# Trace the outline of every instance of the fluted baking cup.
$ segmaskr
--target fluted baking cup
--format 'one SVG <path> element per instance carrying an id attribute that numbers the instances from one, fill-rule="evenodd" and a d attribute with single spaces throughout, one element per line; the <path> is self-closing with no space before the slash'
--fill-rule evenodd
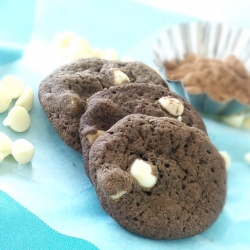
<path id="1" fill-rule="evenodd" d="M 233 115 L 242 112 L 246 113 L 250 112 L 250 105 L 245 105 L 234 99 L 223 102 L 217 102 L 213 100 L 205 93 L 193 94 L 186 91 L 181 80 L 169 80 L 168 73 L 164 67 L 164 63 L 172 61 L 179 63 L 184 59 L 186 55 L 193 54 L 201 57 L 218 59 L 222 60 L 232 54 L 242 61 L 249 73 L 250 70 L 250 31 L 220 23 L 198 22 L 195 23 L 186 23 L 166 28 L 160 35 L 154 46 L 155 62 L 159 68 L 165 81 L 169 85 L 170 89 L 180 95 L 192 104 L 198 111 L 209 114 L 226 116 L 229 115 Z"/>

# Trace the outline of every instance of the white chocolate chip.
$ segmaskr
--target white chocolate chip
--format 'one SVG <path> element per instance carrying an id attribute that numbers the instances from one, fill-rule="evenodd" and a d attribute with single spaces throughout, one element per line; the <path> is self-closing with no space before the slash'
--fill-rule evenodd
<path id="1" fill-rule="evenodd" d="M 62 49 L 69 46 L 69 42 L 72 38 L 77 36 L 76 34 L 70 31 L 67 31 L 67 32 L 56 34 L 56 37 L 55 35 L 53 43 L 55 48 L 58 49 Z"/>
<path id="2" fill-rule="evenodd" d="M 6 126 L 10 126 L 14 131 L 19 132 L 23 132 L 29 128 L 30 124 L 30 117 L 27 110 L 24 108 L 20 106 L 16 106 L 12 108 L 5 119 L 4 118 L 3 125 Z"/>
<path id="3" fill-rule="evenodd" d="M 92 57 L 90 50 L 90 46 L 87 40 L 83 38 L 79 37 L 75 36 L 77 37 L 73 37 L 69 42 L 68 51 L 68 57 L 71 61 L 75 61 L 82 58 L 87 58 Z"/>
<path id="4" fill-rule="evenodd" d="M 230 167 L 231 163 L 231 159 L 229 155 L 226 151 L 219 151 L 219 152 L 223 158 L 225 162 L 226 169 L 227 171 Z"/>
<path id="5" fill-rule="evenodd" d="M 6 135 L 4 133 L 0 132 L 0 162 L 7 156 L 12 153 L 12 147 L 13 143 L 11 139 Z"/>
<path id="6" fill-rule="evenodd" d="M 114 84 L 115 86 L 120 85 L 125 83 L 129 83 L 130 81 L 130 80 L 126 74 L 121 71 L 117 69 L 116 68 L 113 72 L 114 76 Z"/>
<path id="7" fill-rule="evenodd" d="M 179 117 L 178 115 L 177 120 L 182 121 L 182 117 L 180 115 Z"/>
<path id="8" fill-rule="evenodd" d="M 0 83 L 0 90 L 2 90 L 6 92 L 12 99 L 14 99 L 20 96 L 22 93 L 24 89 L 24 85 L 23 81 L 18 78 L 18 77 L 10 75 L 8 75 L 3 78 Z"/>
<path id="9" fill-rule="evenodd" d="M 184 111 L 184 107 L 183 105 L 178 99 L 169 97 L 163 97 L 159 99 L 159 101 L 163 108 L 172 115 L 177 117 L 182 115 L 183 111 Z"/>
<path id="10" fill-rule="evenodd" d="M 16 161 L 22 164 L 25 164 L 31 161 L 33 158 L 35 150 L 34 146 L 28 141 L 23 139 L 18 139 L 13 143 L 12 150 L 12 154 Z"/>
<path id="11" fill-rule="evenodd" d="M 120 61 L 125 62 L 134 62 L 134 59 L 132 57 L 128 56 L 123 56 L 125 57 L 122 57 Z"/>
<path id="12" fill-rule="evenodd" d="M 244 119 L 242 125 L 245 129 L 250 129 L 250 117 L 248 117 Z"/>
<path id="13" fill-rule="evenodd" d="M 245 158 L 246 162 L 250 164 L 250 152 L 245 154 Z"/>
<path id="14" fill-rule="evenodd" d="M 15 106 L 20 106 L 24 107 L 27 111 L 30 111 L 32 108 L 34 101 L 34 96 L 32 88 L 30 86 L 26 86 L 24 90 L 20 97 L 17 100 L 15 104 Z"/>
<path id="15" fill-rule="evenodd" d="M 95 58 L 100 58 L 104 57 L 104 52 L 99 48 L 92 48 L 90 54 L 91 52 L 91 55 Z"/>
<path id="16" fill-rule="evenodd" d="M 92 145 L 99 136 L 105 133 L 105 131 L 101 130 L 96 130 L 98 131 L 94 134 L 87 134 L 86 137 L 90 144 Z"/>
<path id="17" fill-rule="evenodd" d="M 6 111 L 9 107 L 12 100 L 12 99 L 5 91 L 1 90 L 0 91 L 0 113 L 2 113 Z"/>
<path id="18" fill-rule="evenodd" d="M 104 50 L 103 51 L 104 54 L 102 58 L 108 60 L 117 61 L 118 59 L 118 54 L 116 50 L 112 48 L 107 48 Z"/>
<path id="19" fill-rule="evenodd" d="M 69 47 L 77 47 L 81 48 L 82 51 L 85 51 L 85 53 L 92 51 L 90 50 L 90 46 L 89 42 L 85 39 L 81 37 L 77 36 L 76 36 L 72 38 L 71 38 L 69 42 Z"/>
<path id="20" fill-rule="evenodd" d="M 131 166 L 131 175 L 138 181 L 140 185 L 146 188 L 151 188 L 155 185 L 157 181 L 157 177 L 152 174 L 152 169 L 151 165 L 140 159 L 136 159 Z"/>
<path id="21" fill-rule="evenodd" d="M 123 195 L 126 194 L 126 191 L 121 191 L 117 193 L 117 194 L 109 196 L 112 197 L 110 198 L 114 200 L 119 198 Z"/>
<path id="22" fill-rule="evenodd" d="M 66 39 L 61 41 L 61 45 L 57 45 L 58 48 L 59 46 L 59 52 L 62 58 L 65 58 L 67 61 L 72 62 L 82 58 L 86 58 L 93 57 L 91 53 L 89 42 L 85 39 L 73 33 L 69 33 L 68 37 L 66 33 L 66 36 L 61 39 Z M 60 42 L 60 37 L 58 39 Z M 59 42 L 56 43 L 60 44 Z"/>
<path id="23" fill-rule="evenodd" d="M 222 122 L 226 123 L 228 125 L 236 128 L 241 127 L 243 122 L 244 118 L 243 114 L 238 114 L 240 115 L 226 116 L 225 116 L 221 118 Z"/>
<path id="24" fill-rule="evenodd" d="M 80 59 L 86 58 L 90 58 L 92 57 L 91 53 L 87 52 L 83 49 L 80 47 L 74 46 L 76 47 L 71 46 L 73 47 L 69 47 L 69 48 L 66 52 L 65 56 L 64 56 L 66 60 L 68 60 L 70 62 L 74 62 Z"/>

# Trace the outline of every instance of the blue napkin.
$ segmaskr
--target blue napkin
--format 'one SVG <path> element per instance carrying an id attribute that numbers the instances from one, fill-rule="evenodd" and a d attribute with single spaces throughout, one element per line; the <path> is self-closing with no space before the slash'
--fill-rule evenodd
<path id="1" fill-rule="evenodd" d="M 2 191 L 0 191 L 0 250 L 24 250 L 31 249 L 37 250 L 41 249 L 52 250 L 89 249 L 94 250 L 99 249 L 87 241 L 80 239 L 63 235 L 53 230 L 33 214 L 19 204 Z"/>

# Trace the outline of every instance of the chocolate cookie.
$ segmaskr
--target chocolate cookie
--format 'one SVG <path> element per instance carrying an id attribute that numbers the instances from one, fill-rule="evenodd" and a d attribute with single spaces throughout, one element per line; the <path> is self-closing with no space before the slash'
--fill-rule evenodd
<path id="1" fill-rule="evenodd" d="M 87 110 L 80 119 L 79 133 L 81 140 L 85 169 L 88 176 L 89 176 L 88 164 L 89 150 L 97 137 L 107 130 L 119 120 L 126 116 L 126 115 L 138 113 L 158 117 L 170 117 L 181 120 L 185 124 L 192 127 L 196 127 L 206 132 L 205 126 L 200 116 L 191 105 L 179 96 L 163 86 L 148 84 L 125 84 L 125 85 L 104 90 L 93 95 L 89 100 Z"/>
<path id="2" fill-rule="evenodd" d="M 193 236 L 202 232 L 212 225 L 221 212 L 225 201 L 226 189 L 226 173 L 224 160 L 203 131 L 193 127 L 189 127 L 185 124 L 173 118 L 163 117 L 159 118 L 136 114 L 132 114 L 119 121 L 95 141 L 90 150 L 90 159 L 89 163 L 90 175 L 100 202 L 105 211 L 124 228 L 137 234 L 151 238 L 164 239 L 175 239 Z"/>
<path id="3" fill-rule="evenodd" d="M 66 143 L 77 151 L 81 152 L 81 147 L 78 132 L 79 121 L 81 116 L 85 111 L 86 107 L 86 100 L 94 93 L 114 85 L 118 85 L 129 82 L 138 83 L 145 82 L 154 84 L 165 85 L 163 79 L 154 70 L 142 63 L 138 62 L 117 62 L 94 58 L 89 58 L 80 60 L 74 63 L 63 66 L 56 70 L 42 81 L 39 88 L 39 96 L 40 102 L 56 131 Z"/>

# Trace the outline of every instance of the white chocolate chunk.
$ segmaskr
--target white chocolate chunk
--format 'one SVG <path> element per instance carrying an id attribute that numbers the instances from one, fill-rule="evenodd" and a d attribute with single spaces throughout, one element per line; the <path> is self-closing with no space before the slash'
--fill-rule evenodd
<path id="1" fill-rule="evenodd" d="M 131 166 L 131 175 L 138 181 L 141 186 L 147 188 L 151 188 L 155 185 L 157 181 L 157 177 L 152 174 L 152 169 L 151 165 L 140 159 L 136 159 Z"/>
<path id="2" fill-rule="evenodd" d="M 0 152 L 0 163 L 3 161 L 4 157 Z"/>
<path id="3" fill-rule="evenodd" d="M 240 115 L 226 116 L 225 116 L 221 118 L 222 122 L 226 123 L 228 125 L 236 128 L 241 127 L 243 122 L 244 118 L 243 114 L 238 114 Z"/>
<path id="4" fill-rule="evenodd" d="M 118 58 L 118 54 L 116 50 L 112 48 L 107 48 L 103 50 L 104 55 L 103 56 L 102 58 L 108 60 L 117 61 L 119 57 Z"/>
<path id="5" fill-rule="evenodd" d="M 87 134 L 86 137 L 90 144 L 92 145 L 99 136 L 105 133 L 105 131 L 101 130 L 96 130 L 98 131 L 94 134 Z"/>
<path id="6" fill-rule="evenodd" d="M 246 162 L 250 164 L 250 152 L 245 154 L 245 158 Z"/>
<path id="7" fill-rule="evenodd" d="M 249 129 L 250 131 L 250 117 L 248 117 L 244 119 L 242 125 L 245 129 Z"/>
<path id="8" fill-rule="evenodd" d="M 134 62 L 135 61 L 132 57 L 128 56 L 123 56 L 125 57 L 122 57 L 120 61 L 125 62 Z"/>
<path id="9" fill-rule="evenodd" d="M 113 72 L 114 76 L 114 84 L 115 86 L 120 85 L 125 83 L 129 83 L 130 81 L 130 80 L 126 74 L 121 71 L 117 69 L 116 68 Z"/>
<path id="10" fill-rule="evenodd" d="M 20 96 L 22 93 L 24 89 L 24 84 L 22 80 L 17 77 L 12 75 L 8 75 L 3 78 L 0 83 L 0 91 L 1 89 L 4 91 L 13 99 L 14 99 Z"/>
<path id="11" fill-rule="evenodd" d="M 66 56 L 64 56 L 66 60 L 68 60 L 70 62 L 74 62 L 80 59 L 87 58 L 91 58 L 92 56 L 92 54 L 87 52 L 83 50 L 82 49 L 82 48 L 75 46 L 77 47 L 70 47 L 67 51 L 67 52 Z"/>
<path id="12" fill-rule="evenodd" d="M 231 163 L 231 159 L 229 155 L 226 151 L 219 151 L 219 152 L 223 158 L 225 162 L 226 169 L 227 171 L 230 167 Z"/>
<path id="13" fill-rule="evenodd" d="M 20 106 L 16 106 L 12 108 L 5 119 L 4 118 L 3 125 L 6 126 L 10 126 L 14 131 L 19 132 L 23 132 L 29 128 L 30 124 L 30 117 L 27 110 L 24 108 Z"/>
<path id="14" fill-rule="evenodd" d="M 0 132 L 0 162 L 7 156 L 12 153 L 12 147 L 13 143 L 11 139 L 6 135 L 4 133 Z"/>
<path id="15" fill-rule="evenodd" d="M 83 58 L 87 58 L 92 57 L 90 50 L 90 46 L 87 40 L 83 38 L 76 36 L 69 40 L 69 44 L 67 48 L 65 48 L 66 50 L 66 57 L 69 61 L 73 62 L 79 59 Z"/>
<path id="16" fill-rule="evenodd" d="M 69 47 L 77 47 L 81 48 L 82 51 L 86 51 L 84 52 L 86 53 L 91 51 L 89 42 L 85 39 L 79 36 L 74 36 L 76 37 L 71 38 L 69 42 Z"/>
<path id="17" fill-rule="evenodd" d="M 62 34 L 62 40 L 60 44 L 60 36 L 58 36 L 57 40 L 59 40 L 55 43 L 59 44 L 55 46 L 59 49 L 59 51 L 60 55 L 68 61 L 73 62 L 79 59 L 93 57 L 91 53 L 90 46 L 89 42 L 85 39 L 73 33 L 65 34 L 64 38 Z"/>
<path id="18" fill-rule="evenodd" d="M 69 46 L 69 43 L 72 38 L 77 36 L 74 32 L 68 31 L 67 32 L 56 34 L 56 37 L 55 35 L 53 43 L 55 48 L 58 49 L 62 49 Z"/>
<path id="19" fill-rule="evenodd" d="M 184 107 L 183 105 L 178 99 L 169 97 L 163 97 L 159 99 L 159 101 L 163 108 L 172 115 L 177 117 L 182 115 L 183 111 L 184 111 Z"/>
<path id="20" fill-rule="evenodd" d="M 114 200 L 119 198 L 123 195 L 126 194 L 126 191 L 121 191 L 116 194 L 114 195 L 109 196 Z"/>
<path id="21" fill-rule="evenodd" d="M 103 50 L 102 50 L 99 48 L 92 48 L 90 54 L 91 52 L 92 57 L 97 58 L 103 58 L 104 57 L 104 53 Z"/>
<path id="22" fill-rule="evenodd" d="M 31 161 L 33 158 L 35 150 L 34 146 L 28 141 L 23 139 L 19 139 L 15 141 L 14 142 L 12 148 L 12 154 L 16 161 L 22 164 L 25 164 Z"/>
<path id="23" fill-rule="evenodd" d="M 20 97 L 17 100 L 15 104 L 15 106 L 20 106 L 24 107 L 27 111 L 30 111 L 32 108 L 34 101 L 34 96 L 32 88 L 30 86 L 26 86 L 24 90 Z"/>
<path id="24" fill-rule="evenodd" d="M 180 115 L 179 117 L 178 115 L 177 120 L 182 121 L 182 117 Z"/>
<path id="25" fill-rule="evenodd" d="M 12 99 L 5 91 L 1 90 L 0 91 L 0 113 L 2 113 L 6 111 L 9 107 L 12 100 Z"/>

